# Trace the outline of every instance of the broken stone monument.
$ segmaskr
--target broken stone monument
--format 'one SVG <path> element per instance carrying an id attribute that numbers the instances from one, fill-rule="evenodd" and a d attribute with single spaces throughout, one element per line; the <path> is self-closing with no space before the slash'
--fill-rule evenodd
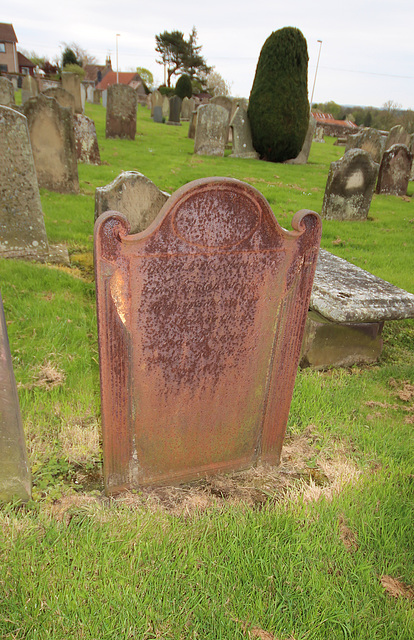
<path id="1" fill-rule="evenodd" d="M 390 194 L 400 196 L 406 195 L 407 191 L 408 183 L 411 173 L 413 156 L 407 147 L 401 144 L 395 144 L 384 152 L 379 171 L 376 193 L 381 194 Z"/>
<path id="2" fill-rule="evenodd" d="M 0 105 L 11 107 L 13 107 L 15 104 L 14 90 L 13 83 L 5 77 L 0 76 Z"/>
<path id="3" fill-rule="evenodd" d="M 321 219 L 313 211 L 300 211 L 293 219 L 293 233 L 280 228 L 264 196 L 249 185 L 232 179 L 209 178 L 186 184 L 171 197 L 148 229 L 137 235 L 130 235 L 130 226 L 124 215 L 111 211 L 99 217 L 95 226 L 95 256 L 103 434 L 105 491 L 110 494 L 144 485 L 186 482 L 212 474 L 246 468 L 259 462 L 273 464 L 279 463 L 300 352 L 321 233 Z"/>
<path id="4" fill-rule="evenodd" d="M 107 92 L 106 131 L 106 138 L 112 138 L 119 137 L 134 140 L 136 133 L 137 103 L 137 95 L 133 88 L 127 85 L 117 84 L 108 87 Z"/>
<path id="5" fill-rule="evenodd" d="M 72 73 L 62 72 L 62 88 L 69 92 L 74 98 L 75 102 L 75 113 L 83 113 L 84 109 L 84 105 L 82 104 L 81 87 L 80 77 L 76 74 Z"/>
<path id="6" fill-rule="evenodd" d="M 168 193 L 160 191 L 155 184 L 141 173 L 133 171 L 122 172 L 111 184 L 95 189 L 95 220 L 102 214 L 110 210 L 122 213 L 127 219 L 131 227 L 131 233 L 139 233 L 147 228 L 158 214 L 164 204 L 169 197 Z"/>
<path id="7" fill-rule="evenodd" d="M 75 142 L 78 161 L 85 164 L 99 165 L 101 164 L 100 155 L 95 125 L 94 121 L 82 114 L 75 114 L 74 119 L 74 126 Z"/>
<path id="8" fill-rule="evenodd" d="M 360 149 L 351 149 L 338 161 L 331 163 L 326 186 L 322 208 L 321 217 L 328 220 L 366 220 L 374 191 L 379 169 L 379 165 L 373 161 L 369 153 Z"/>
<path id="9" fill-rule="evenodd" d="M 79 187 L 76 149 L 72 115 L 68 109 L 60 106 L 55 99 L 41 94 L 35 98 L 29 99 L 24 106 L 24 110 L 27 120 L 35 165 L 39 187 L 63 193 L 79 193 Z"/>
<path id="10" fill-rule="evenodd" d="M 35 97 L 39 94 L 39 90 L 38 85 L 34 77 L 29 75 L 25 75 L 22 82 L 21 101 L 23 106 L 29 98 Z"/>
<path id="11" fill-rule="evenodd" d="M 195 138 L 195 135 L 197 123 L 197 110 L 194 110 L 191 115 L 188 133 L 188 138 L 193 139 Z"/>
<path id="12" fill-rule="evenodd" d="M 181 126 L 180 119 L 182 100 L 179 96 L 175 95 L 169 99 L 169 119 L 167 123 L 168 125 L 172 125 Z"/>
<path id="13" fill-rule="evenodd" d="M 232 152 L 231 157 L 251 159 L 258 159 L 259 155 L 255 150 L 253 146 L 250 125 L 247 112 L 243 107 L 239 106 L 236 110 L 230 123 L 230 126 L 232 130 Z"/>
<path id="14" fill-rule="evenodd" d="M 385 144 L 385 150 L 389 149 L 389 148 L 395 144 L 402 144 L 408 147 L 410 146 L 410 136 L 402 125 L 396 125 L 392 127 L 386 139 Z"/>
<path id="15" fill-rule="evenodd" d="M 60 87 L 50 87 L 41 92 L 48 97 L 54 98 L 60 105 L 60 106 L 69 108 L 73 116 L 75 112 L 75 100 L 72 94 L 65 90 Z"/>
<path id="16" fill-rule="evenodd" d="M 371 128 L 365 128 L 356 134 L 348 136 L 345 151 L 345 153 L 354 148 L 359 148 L 369 153 L 374 162 L 380 164 L 385 147 L 385 138 L 377 129 Z"/>
<path id="17" fill-rule="evenodd" d="M 15 379 L 13 369 L 1 294 L 0 295 L 0 422 L 0 503 L 9 502 L 16 500 L 23 501 L 29 500 L 31 496 L 31 479 L 24 434 Z"/>
<path id="18" fill-rule="evenodd" d="M 316 120 L 310 115 L 308 128 L 306 136 L 301 150 L 297 157 L 285 161 L 286 164 L 306 164 L 308 160 L 310 151 L 316 128 Z"/>
<path id="19" fill-rule="evenodd" d="M 195 138 L 194 153 L 201 155 L 209 155 L 224 156 L 224 152 L 228 137 L 229 115 L 228 110 L 221 106 L 214 104 L 200 105 L 197 111 L 197 124 Z"/>

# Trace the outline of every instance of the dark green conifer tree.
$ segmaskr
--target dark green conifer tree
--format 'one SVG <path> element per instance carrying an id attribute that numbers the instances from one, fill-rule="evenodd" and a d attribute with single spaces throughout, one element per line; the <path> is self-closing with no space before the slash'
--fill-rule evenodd
<path id="1" fill-rule="evenodd" d="M 191 98 L 192 94 L 192 84 L 190 76 L 186 74 L 182 74 L 178 79 L 175 88 L 175 94 L 179 96 L 182 100 L 186 97 Z"/>

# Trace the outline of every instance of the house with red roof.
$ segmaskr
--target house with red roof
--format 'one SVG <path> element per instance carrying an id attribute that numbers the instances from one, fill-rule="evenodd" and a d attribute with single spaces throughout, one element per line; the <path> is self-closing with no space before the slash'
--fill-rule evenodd
<path id="1" fill-rule="evenodd" d="M 123 72 L 109 71 L 96 86 L 96 88 L 102 91 L 107 89 L 110 86 L 116 84 L 124 84 L 132 87 L 137 92 L 138 100 L 143 104 L 146 102 L 147 90 L 140 75 L 136 72 Z"/>
<path id="2" fill-rule="evenodd" d="M 322 128 L 325 135 L 334 137 L 343 136 L 356 133 L 359 128 L 356 124 L 348 120 L 337 120 L 333 118 L 332 114 L 329 114 L 318 111 L 312 111 L 312 115 L 316 121 L 318 127 Z"/>
<path id="3" fill-rule="evenodd" d="M 31 61 L 18 51 L 16 46 L 18 41 L 12 24 L 6 23 L 0 23 L 0 73 L 17 73 L 29 75 L 34 75 L 35 66 Z"/>

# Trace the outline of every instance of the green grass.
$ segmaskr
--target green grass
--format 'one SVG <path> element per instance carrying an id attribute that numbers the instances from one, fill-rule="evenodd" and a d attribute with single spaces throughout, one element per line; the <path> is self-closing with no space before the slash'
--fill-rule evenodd
<path id="1" fill-rule="evenodd" d="M 304 207 L 320 212 L 329 165 L 344 153 L 330 141 L 313 145 L 307 166 L 283 165 L 236 159 L 193 156 L 193 142 L 186 137 L 189 124 L 173 128 L 152 123 L 147 109 L 139 107 L 136 141 L 104 139 L 105 113 L 103 107 L 87 104 L 87 114 L 95 120 L 103 163 L 100 167 L 79 165 L 81 194 L 72 197 L 42 190 L 41 196 L 49 241 L 66 243 L 73 261 L 70 268 L 0 259 L 0 283 L 33 476 L 33 499 L 27 506 L 4 505 L 0 512 L 0 637 L 10 639 L 110 638 L 227 640 L 236 638 L 402 640 L 414 638 L 414 601 L 408 597 L 393 598 L 381 585 L 380 577 L 386 574 L 414 587 L 413 398 L 408 385 L 414 385 L 414 321 L 401 321 L 385 324 L 383 355 L 375 365 L 322 372 L 299 370 L 288 425 L 287 452 L 292 445 L 294 456 L 282 468 L 293 473 L 284 489 L 251 477 L 262 499 L 230 499 L 222 489 L 205 485 L 165 496 L 143 491 L 111 502 L 102 495 L 99 382 L 93 274 L 91 269 L 95 187 L 109 183 L 123 170 L 139 170 L 170 194 L 189 180 L 212 175 L 230 176 L 247 181 L 265 194 L 279 222 L 288 229 L 293 213 Z M 323 247 L 413 293 L 414 213 L 413 200 L 375 195 L 367 222 L 323 222 Z M 344 543 L 343 522 L 354 542 L 349 549 Z"/>

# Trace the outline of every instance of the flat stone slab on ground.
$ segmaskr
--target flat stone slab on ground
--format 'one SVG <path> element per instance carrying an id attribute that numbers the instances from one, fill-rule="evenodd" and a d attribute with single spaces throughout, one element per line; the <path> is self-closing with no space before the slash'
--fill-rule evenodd
<path id="1" fill-rule="evenodd" d="M 321 249 L 319 254 L 310 302 L 310 308 L 318 312 L 325 318 L 337 323 L 364 323 L 413 318 L 414 314 L 414 295 L 389 283 L 333 254 Z"/>

